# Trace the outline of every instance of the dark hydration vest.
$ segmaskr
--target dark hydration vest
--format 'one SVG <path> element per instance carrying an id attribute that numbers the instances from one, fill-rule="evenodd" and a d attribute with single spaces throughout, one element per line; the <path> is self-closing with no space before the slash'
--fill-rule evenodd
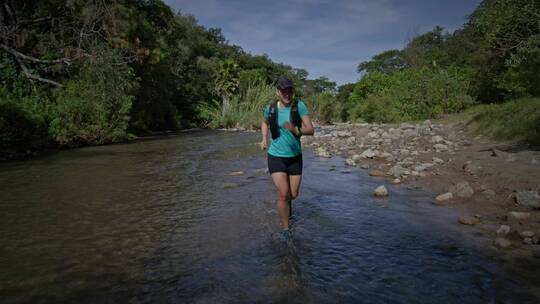
<path id="1" fill-rule="evenodd" d="M 278 122 L 279 122 L 278 117 L 278 102 L 276 101 L 270 105 L 269 112 L 269 119 L 271 135 L 273 140 L 274 140 L 280 136 L 280 134 Z M 294 101 L 292 101 L 289 121 L 296 127 L 301 128 L 302 122 L 300 115 L 298 111 L 298 103 L 295 99 Z M 292 134 L 298 138 L 294 133 Z"/>

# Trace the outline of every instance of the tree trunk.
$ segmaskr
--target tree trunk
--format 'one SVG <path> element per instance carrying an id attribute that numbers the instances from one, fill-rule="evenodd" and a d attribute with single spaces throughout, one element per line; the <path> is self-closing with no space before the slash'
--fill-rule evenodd
<path id="1" fill-rule="evenodd" d="M 228 96 L 224 95 L 222 96 L 223 102 L 222 111 L 222 115 L 224 115 L 229 112 L 230 106 L 230 101 Z"/>

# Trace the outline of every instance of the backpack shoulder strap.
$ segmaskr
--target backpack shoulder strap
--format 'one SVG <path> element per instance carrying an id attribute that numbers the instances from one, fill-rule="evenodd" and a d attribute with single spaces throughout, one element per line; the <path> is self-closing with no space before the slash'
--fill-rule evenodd
<path id="1" fill-rule="evenodd" d="M 277 101 L 275 101 L 270 104 L 269 111 L 269 117 L 270 129 L 272 137 L 272 139 L 275 139 L 279 137 L 278 115 L 278 106 Z"/>
<path id="2" fill-rule="evenodd" d="M 298 106 L 299 100 L 294 99 L 292 104 L 291 107 L 291 115 L 290 120 L 292 124 L 299 128 L 303 127 L 302 126 L 302 121 L 298 110 Z"/>

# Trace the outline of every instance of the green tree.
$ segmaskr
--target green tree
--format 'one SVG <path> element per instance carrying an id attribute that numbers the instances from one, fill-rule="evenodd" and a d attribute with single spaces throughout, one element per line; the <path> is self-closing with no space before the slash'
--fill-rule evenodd
<path id="1" fill-rule="evenodd" d="M 326 76 L 322 76 L 315 79 L 309 80 L 306 81 L 303 90 L 304 88 L 304 94 L 308 95 L 320 93 L 335 93 L 336 91 L 336 82 L 329 80 Z"/>
<path id="2" fill-rule="evenodd" d="M 511 96 L 520 96 L 529 95 L 540 96 L 540 75 L 540 21 L 540 2 L 525 0 L 492 0 L 490 1 L 483 1 L 475 13 L 473 25 L 487 43 L 494 61 L 500 63 L 501 69 L 495 79 L 498 87 L 504 89 Z"/>
<path id="3" fill-rule="evenodd" d="M 403 69 L 407 66 L 405 61 L 403 57 L 402 51 L 395 49 L 386 51 L 374 56 L 370 61 L 366 61 L 362 62 L 358 65 L 357 69 L 359 73 L 364 72 L 370 73 L 371 72 L 392 73 Z"/>
<path id="4" fill-rule="evenodd" d="M 237 90 L 238 89 L 239 81 L 238 75 L 239 71 L 238 66 L 234 61 L 230 59 L 225 59 L 227 60 L 220 61 L 217 68 L 214 81 L 215 89 L 216 93 L 220 95 L 222 99 L 222 110 L 223 114 L 227 113 L 230 108 L 230 99 Z"/>
<path id="5" fill-rule="evenodd" d="M 355 85 L 354 83 L 348 83 L 338 87 L 338 91 L 336 95 L 336 101 L 339 106 L 340 110 L 339 111 L 339 118 L 342 122 L 343 121 L 347 120 L 348 115 L 348 111 L 351 107 L 351 104 L 349 103 L 349 99 L 354 89 Z"/>
<path id="6" fill-rule="evenodd" d="M 433 30 L 415 37 L 410 41 L 404 49 L 402 55 L 407 67 L 414 68 L 419 68 L 428 66 L 437 67 L 446 67 L 450 65 L 450 59 L 446 47 L 446 43 L 450 36 L 448 33 L 443 33 L 444 29 L 437 25 Z"/>

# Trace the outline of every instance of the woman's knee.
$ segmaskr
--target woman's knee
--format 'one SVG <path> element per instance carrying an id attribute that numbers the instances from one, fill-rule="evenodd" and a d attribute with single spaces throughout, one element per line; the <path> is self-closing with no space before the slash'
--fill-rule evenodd
<path id="1" fill-rule="evenodd" d="M 280 193 L 282 192 L 278 193 L 278 200 L 281 201 L 287 201 L 289 198 L 289 194 L 287 193 Z"/>

